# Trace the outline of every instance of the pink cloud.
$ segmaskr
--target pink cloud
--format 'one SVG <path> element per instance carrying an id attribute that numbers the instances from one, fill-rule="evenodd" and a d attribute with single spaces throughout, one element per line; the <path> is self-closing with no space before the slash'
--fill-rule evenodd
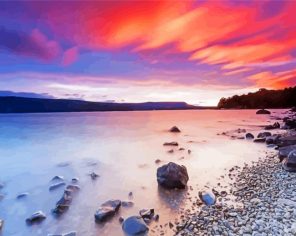
<path id="1" fill-rule="evenodd" d="M 62 64 L 63 66 L 67 66 L 73 64 L 78 58 L 78 56 L 79 52 L 77 47 L 73 47 L 68 49 L 64 52 L 62 60 Z"/>

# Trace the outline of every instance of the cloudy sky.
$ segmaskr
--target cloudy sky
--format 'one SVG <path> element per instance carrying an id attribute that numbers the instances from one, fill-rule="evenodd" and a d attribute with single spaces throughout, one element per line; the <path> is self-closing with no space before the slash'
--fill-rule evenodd
<path id="1" fill-rule="evenodd" d="M 192 104 L 209 105 L 216 105 L 220 97 L 244 93 L 262 88 L 281 88 L 296 85 L 296 1 L 273 0 L 243 1 L 206 1 L 83 1 L 0 1 L 0 90 L 45 94 L 59 98 L 75 98 L 96 101 L 139 102 L 146 101 L 185 101 Z"/>

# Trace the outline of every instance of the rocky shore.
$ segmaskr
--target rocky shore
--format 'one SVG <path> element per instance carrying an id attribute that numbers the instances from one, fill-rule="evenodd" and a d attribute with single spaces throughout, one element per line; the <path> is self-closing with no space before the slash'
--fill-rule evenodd
<path id="1" fill-rule="evenodd" d="M 181 214 L 180 220 L 175 221 L 174 228 L 176 236 L 207 235 L 241 235 L 245 236 L 290 235 L 296 235 L 296 173 L 294 172 L 292 156 L 296 153 L 295 113 L 291 111 L 288 116 L 283 119 L 283 124 L 282 128 L 286 130 L 285 134 L 277 136 L 271 134 L 266 137 L 262 138 L 262 142 L 266 142 L 267 146 L 272 144 L 275 150 L 267 152 L 266 156 L 262 158 L 250 165 L 245 164 L 243 167 L 235 167 L 230 169 L 228 175 L 232 181 L 227 191 L 219 185 L 212 191 L 217 199 L 216 203 L 212 205 L 205 205 L 201 200 L 196 198 L 192 205 L 191 211 L 185 209 Z M 287 162 L 292 162 L 290 171 L 286 171 L 285 164 L 281 163 L 283 160 Z"/>

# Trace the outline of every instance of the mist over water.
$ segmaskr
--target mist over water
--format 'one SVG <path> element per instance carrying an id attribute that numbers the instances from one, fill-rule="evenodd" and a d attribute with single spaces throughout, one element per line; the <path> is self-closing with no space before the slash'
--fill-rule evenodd
<path id="1" fill-rule="evenodd" d="M 123 235 L 118 219 L 119 215 L 125 217 L 138 214 L 139 209 L 153 208 L 160 217 L 160 223 L 165 223 L 176 218 L 179 207 L 187 207 L 187 190 L 170 193 L 158 187 L 156 179 L 156 168 L 171 161 L 186 166 L 190 178 L 188 183 L 193 189 L 193 195 L 207 186 L 216 185 L 220 176 L 233 166 L 251 162 L 266 154 L 266 145 L 256 144 L 249 140 L 234 139 L 216 134 L 241 128 L 256 134 L 268 123 L 269 116 L 256 115 L 254 110 L 189 110 L 182 111 L 107 112 L 99 113 L 16 114 L 0 115 L 0 181 L 6 185 L 0 191 L 4 198 L 0 203 L 0 218 L 6 221 L 1 236 L 19 236 L 46 235 L 50 233 L 64 233 L 74 230 L 80 235 Z M 62 175 L 68 184 L 73 177 L 78 177 L 81 189 L 75 197 L 68 211 L 58 218 L 54 217 L 51 212 L 62 195 L 63 187 L 49 192 L 50 180 L 56 175 Z M 94 213 L 101 204 L 110 199 L 128 200 L 128 192 L 133 192 L 134 207 L 121 209 L 118 215 L 103 225 L 95 224 Z M 41 223 L 29 227 L 24 220 L 37 210 L 42 210 L 48 217 Z M 178 147 L 164 147 L 163 142 L 175 141 L 179 143 Z M 175 125 L 181 129 L 182 133 L 171 133 L 167 130 Z M 93 181 L 88 174 L 94 171 L 101 176 Z M 21 192 L 29 192 L 25 199 L 15 199 Z M 272 115 L 280 115 L 284 110 L 274 110 Z M 155 164 L 156 158 L 162 161 L 159 165 Z M 174 153 L 168 153 L 169 149 L 174 149 Z M 179 147 L 186 149 L 180 152 Z M 191 155 L 186 151 L 191 149 Z"/>

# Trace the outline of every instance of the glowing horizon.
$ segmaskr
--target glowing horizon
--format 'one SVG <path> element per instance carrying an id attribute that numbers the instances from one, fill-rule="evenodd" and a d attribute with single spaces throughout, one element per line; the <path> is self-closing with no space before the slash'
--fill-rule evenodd
<path id="1" fill-rule="evenodd" d="M 296 2 L 292 1 L 173 1 L 143 1 L 139 2 L 121 1 L 94 1 L 90 2 L 78 1 L 73 2 L 43 1 L 26 1 L 16 2 L 0 2 L 0 36 L 0 89 L 21 92 L 46 93 L 59 98 L 75 98 L 96 101 L 136 102 L 151 101 L 184 101 L 191 104 L 206 105 L 216 105 L 221 97 L 251 92 L 263 87 L 269 89 L 277 89 L 296 85 L 296 22 L 294 14 L 296 10 Z"/>

